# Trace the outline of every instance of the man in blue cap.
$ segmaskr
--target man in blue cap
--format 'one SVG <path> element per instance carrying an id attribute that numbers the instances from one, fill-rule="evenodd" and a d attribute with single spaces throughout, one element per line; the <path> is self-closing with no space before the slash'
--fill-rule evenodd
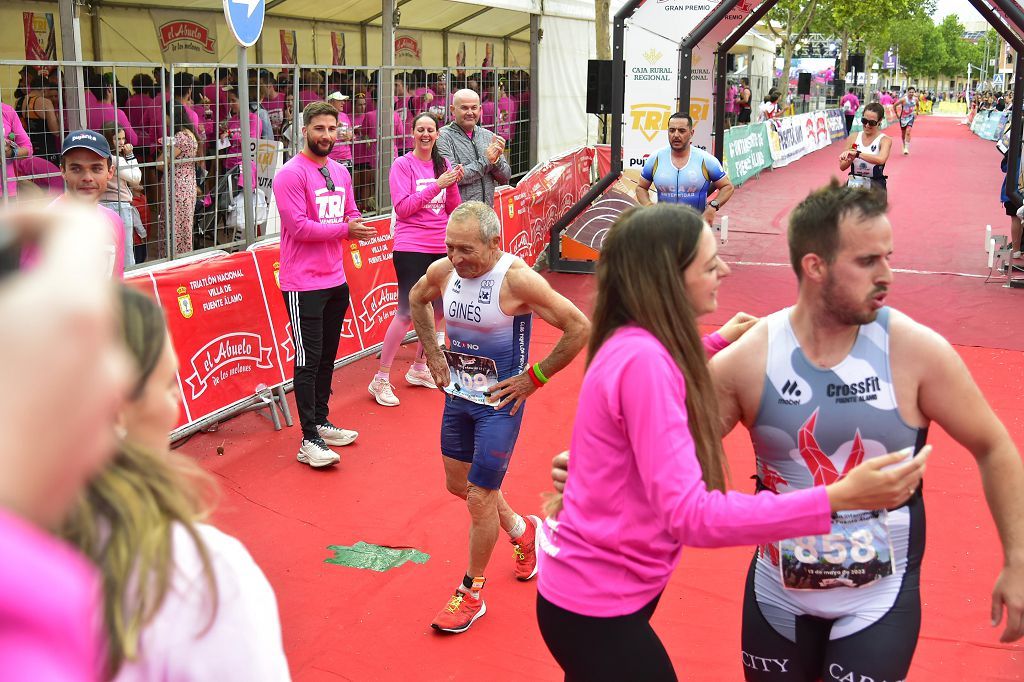
<path id="1" fill-rule="evenodd" d="M 93 130 L 77 130 L 69 133 L 64 139 L 61 152 L 61 170 L 66 186 L 66 193 L 55 200 L 50 206 L 60 205 L 64 202 L 71 201 L 94 208 L 111 226 L 112 242 L 110 250 L 109 274 L 123 279 L 124 265 L 125 233 L 123 222 L 117 213 L 103 206 L 99 202 L 114 172 L 109 144 L 103 136 Z"/>

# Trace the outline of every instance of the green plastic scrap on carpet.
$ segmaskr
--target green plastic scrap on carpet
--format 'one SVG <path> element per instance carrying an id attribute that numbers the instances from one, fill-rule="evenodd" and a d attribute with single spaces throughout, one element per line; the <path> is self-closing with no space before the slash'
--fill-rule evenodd
<path id="1" fill-rule="evenodd" d="M 418 564 L 423 564 L 428 561 L 429 555 L 413 548 L 401 548 L 382 546 L 360 541 L 351 546 L 343 546 L 331 545 L 326 548 L 334 552 L 336 556 L 323 560 L 327 563 L 382 572 L 399 566 L 409 561 Z"/>

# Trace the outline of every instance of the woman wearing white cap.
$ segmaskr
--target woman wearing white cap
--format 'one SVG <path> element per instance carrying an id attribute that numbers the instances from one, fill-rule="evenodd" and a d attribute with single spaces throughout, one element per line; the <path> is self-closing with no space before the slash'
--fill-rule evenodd
<path id="1" fill-rule="evenodd" d="M 349 99 L 348 95 L 335 91 L 327 95 L 327 101 L 337 110 L 338 122 L 336 142 L 329 155 L 330 158 L 345 166 L 351 173 L 353 169 L 353 146 L 354 130 L 350 118 L 343 110 L 343 103 Z"/>

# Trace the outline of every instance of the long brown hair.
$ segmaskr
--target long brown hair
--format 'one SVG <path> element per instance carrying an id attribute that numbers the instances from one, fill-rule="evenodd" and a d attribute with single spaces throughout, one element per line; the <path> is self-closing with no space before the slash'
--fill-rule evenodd
<path id="1" fill-rule="evenodd" d="M 727 477 L 727 466 L 722 449 L 717 398 L 708 367 L 706 352 L 696 324 L 696 318 L 685 287 L 683 271 L 694 261 L 705 222 L 692 208 L 668 204 L 657 204 L 650 207 L 629 209 L 620 216 L 605 237 L 597 267 L 597 292 L 587 359 L 588 366 L 604 343 L 623 325 L 634 324 L 650 332 L 668 351 L 683 374 L 686 386 L 685 409 L 703 479 L 708 489 L 724 491 Z M 560 499 L 552 497 L 547 506 L 548 512 L 560 510 Z"/>
<path id="2" fill-rule="evenodd" d="M 194 462 L 176 453 L 154 452 L 125 441 L 112 461 L 90 482 L 62 529 L 62 536 L 78 548 L 99 567 L 103 580 L 104 623 L 107 640 L 105 679 L 114 678 L 123 664 L 138 657 L 141 633 L 159 611 L 170 590 L 175 569 L 172 535 L 174 525 L 179 523 L 196 546 L 210 598 L 210 618 L 202 630 L 189 634 L 200 635 L 213 623 L 217 608 L 217 588 L 211 558 L 195 524 L 204 518 L 216 497 L 212 481 Z M 160 307 L 146 296 L 123 285 L 121 289 L 123 339 L 137 366 L 136 385 L 129 399 L 140 399 L 146 383 L 163 352 L 167 330 Z"/>
<path id="3" fill-rule="evenodd" d="M 431 149 L 431 159 L 436 178 L 438 178 L 447 171 L 447 164 L 446 160 L 441 153 L 436 140 Z M 425 117 L 431 119 L 435 124 L 435 130 L 440 133 L 442 126 L 441 122 L 437 116 L 430 112 L 422 112 L 413 120 L 413 131 L 420 119 Z"/>

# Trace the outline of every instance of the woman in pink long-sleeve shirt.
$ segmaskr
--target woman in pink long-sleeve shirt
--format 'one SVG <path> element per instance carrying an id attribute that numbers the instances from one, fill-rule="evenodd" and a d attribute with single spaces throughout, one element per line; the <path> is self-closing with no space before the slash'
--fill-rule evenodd
<path id="1" fill-rule="evenodd" d="M 402 340 L 412 326 L 409 299 L 411 288 L 426 272 L 431 263 L 446 256 L 445 233 L 449 215 L 462 203 L 457 183 L 462 177 L 461 166 L 452 167 L 436 147 L 440 123 L 431 113 L 422 113 L 413 120 L 414 150 L 395 160 L 390 172 L 390 189 L 394 207 L 394 247 L 393 260 L 398 282 L 398 310 L 385 336 L 379 368 L 368 389 L 380 405 L 396 407 L 399 403 L 390 383 L 390 368 Z M 405 377 L 408 384 L 436 388 L 425 364 L 423 346 L 419 345 L 415 361 Z M 436 327 L 443 315 L 439 298 L 434 305 Z"/>
<path id="2" fill-rule="evenodd" d="M 715 310 L 717 289 L 730 269 L 718 258 L 714 235 L 696 212 L 686 207 L 661 204 L 624 213 L 605 238 L 598 267 L 598 291 L 593 318 L 588 367 L 581 389 L 572 440 L 572 473 L 565 487 L 562 509 L 542 526 L 537 611 L 542 636 L 569 680 L 676 680 L 673 664 L 649 621 L 680 556 L 682 546 L 719 547 L 751 544 L 829 532 L 831 511 L 876 507 L 883 476 L 877 459 L 857 467 L 838 483 L 778 495 L 725 492 L 725 470 L 716 402 L 705 354 L 725 347 L 725 340 L 715 334 L 702 345 L 694 318 Z M 892 491 L 892 504 L 907 496 L 907 483 Z M 884 458 L 887 465 L 897 461 L 898 455 Z"/>

